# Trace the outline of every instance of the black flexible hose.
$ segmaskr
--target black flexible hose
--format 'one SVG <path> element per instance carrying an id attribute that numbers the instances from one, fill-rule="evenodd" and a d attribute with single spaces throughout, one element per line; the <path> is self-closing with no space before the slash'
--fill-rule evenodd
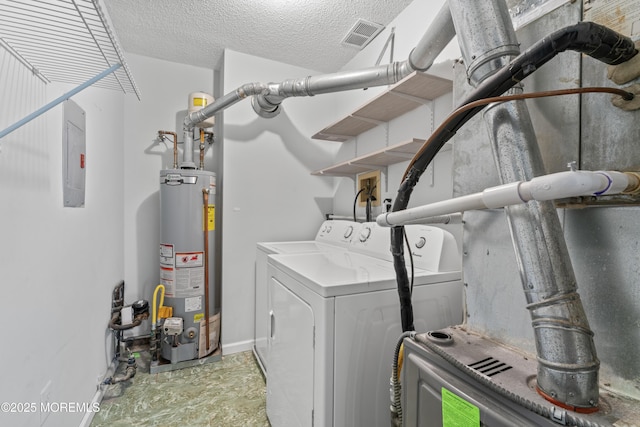
<path id="1" fill-rule="evenodd" d="M 361 188 L 357 193 L 354 199 L 353 206 L 353 221 L 356 222 L 357 222 L 356 212 L 356 208 L 359 195 L 364 191 L 364 188 Z"/>
<path id="2" fill-rule="evenodd" d="M 606 27 L 590 22 L 581 22 L 574 25 L 561 29 L 542 39 L 484 81 L 462 102 L 460 106 L 482 99 L 500 95 L 534 72 L 559 53 L 568 50 L 584 53 L 607 64 L 616 65 L 627 61 L 638 53 L 632 40 Z M 480 106 L 463 113 L 451 120 L 450 124 L 431 138 L 432 142 L 414 162 L 401 184 L 392 208 L 393 212 L 406 209 L 412 192 L 419 179 L 435 156 L 448 140 L 452 138 L 460 127 L 485 107 Z M 414 330 L 410 290 L 404 259 L 402 236 L 403 227 L 399 226 L 391 228 L 391 247 L 397 279 L 397 285 L 401 309 L 402 331 Z"/>

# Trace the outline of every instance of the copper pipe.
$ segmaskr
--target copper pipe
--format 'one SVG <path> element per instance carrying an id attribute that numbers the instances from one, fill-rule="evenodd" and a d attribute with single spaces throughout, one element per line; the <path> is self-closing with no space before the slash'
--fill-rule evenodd
<path id="1" fill-rule="evenodd" d="M 177 169 L 178 167 L 178 157 L 177 138 L 177 134 L 174 132 L 159 130 L 158 133 L 159 137 L 161 137 L 164 135 L 172 135 L 173 137 L 173 169 Z"/>
<path id="2" fill-rule="evenodd" d="M 209 188 L 202 188 L 203 195 L 204 215 L 204 257 L 205 279 L 205 323 L 206 345 L 206 351 L 208 352 L 210 345 L 209 316 L 209 216 L 208 212 L 209 200 Z"/>
<path id="3" fill-rule="evenodd" d="M 203 129 L 200 129 L 200 169 L 204 171 L 204 162 L 205 146 L 204 142 L 205 132 Z"/>
<path id="4" fill-rule="evenodd" d="M 418 158 L 425 152 L 427 148 L 433 141 L 449 124 L 455 117 L 469 110 L 492 103 L 496 103 L 519 100 L 555 96 L 588 93 L 608 93 L 620 96 L 625 100 L 632 100 L 634 96 L 633 93 L 620 89 L 608 87 L 586 87 L 579 88 L 556 90 L 493 97 L 481 99 L 464 105 L 458 108 L 450 114 L 432 134 L 410 161 L 404 173 L 402 180 L 404 180 Z"/>

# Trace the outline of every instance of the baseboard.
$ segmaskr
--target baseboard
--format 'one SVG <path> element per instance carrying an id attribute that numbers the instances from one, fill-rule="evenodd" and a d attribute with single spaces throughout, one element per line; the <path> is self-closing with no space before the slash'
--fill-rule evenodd
<path id="1" fill-rule="evenodd" d="M 223 356 L 252 350 L 254 344 L 254 340 L 247 340 L 245 341 L 236 342 L 234 343 L 222 344 L 222 350 Z"/>
<path id="2" fill-rule="evenodd" d="M 99 385 L 97 390 L 91 402 L 91 407 L 92 409 L 97 402 L 98 406 L 101 402 L 107 387 L 106 385 Z M 94 417 L 95 413 L 94 411 L 88 410 L 85 414 L 78 427 L 89 427 Z M 103 378 L 103 380 L 114 375 L 117 368 L 119 362 L 113 361 L 108 367 Z"/>

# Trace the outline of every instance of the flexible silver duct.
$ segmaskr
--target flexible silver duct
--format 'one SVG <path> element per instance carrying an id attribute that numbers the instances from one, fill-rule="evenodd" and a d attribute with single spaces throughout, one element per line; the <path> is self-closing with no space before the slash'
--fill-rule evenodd
<path id="1" fill-rule="evenodd" d="M 538 360 L 538 388 L 545 397 L 566 407 L 586 411 L 596 408 L 598 400 L 598 361 L 589 325 L 576 288 L 576 281 L 557 213 L 552 202 L 531 202 L 526 205 L 512 206 L 505 208 L 534 330 Z M 450 0 L 451 11 L 457 34 L 468 69 L 467 74 L 471 84 L 480 83 L 510 60 L 509 56 L 519 53 L 516 36 L 509 16 L 505 13 L 507 6 L 504 0 L 479 1 L 473 0 Z M 527 107 L 522 100 L 493 106 L 484 113 L 484 120 L 491 134 L 492 147 L 502 183 L 531 179 L 544 173 L 544 167 Z"/>

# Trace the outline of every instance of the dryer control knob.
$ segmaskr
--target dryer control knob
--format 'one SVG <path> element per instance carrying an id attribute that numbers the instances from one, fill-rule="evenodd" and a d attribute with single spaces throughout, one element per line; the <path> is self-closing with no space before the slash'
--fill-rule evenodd
<path id="1" fill-rule="evenodd" d="M 424 247 L 426 243 L 426 239 L 424 237 L 420 237 L 420 238 L 416 244 L 415 243 L 416 248 L 420 249 Z"/>

